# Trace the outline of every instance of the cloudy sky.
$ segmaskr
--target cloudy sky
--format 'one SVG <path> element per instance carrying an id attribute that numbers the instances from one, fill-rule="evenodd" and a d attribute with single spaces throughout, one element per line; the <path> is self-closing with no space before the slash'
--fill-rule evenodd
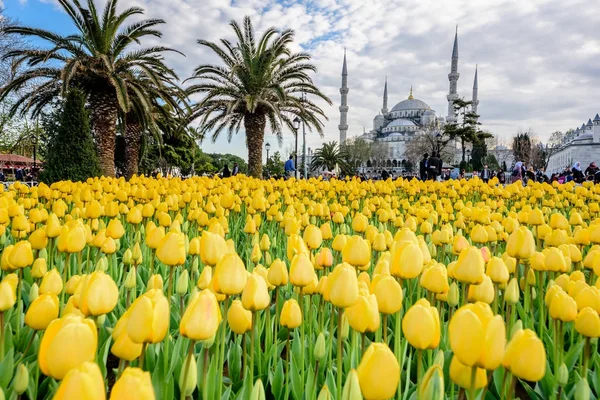
<path id="1" fill-rule="evenodd" d="M 373 118 L 380 108 L 385 75 L 389 82 L 389 107 L 406 98 L 412 84 L 415 97 L 426 102 L 442 117 L 447 113 L 448 74 L 455 28 L 458 24 L 459 44 L 459 95 L 470 100 L 475 66 L 479 66 L 479 111 L 483 127 L 507 142 L 518 129 L 533 129 L 542 140 L 554 131 L 574 128 L 600 111 L 600 38 L 597 33 L 600 16 L 600 2 L 585 0 L 229 0 L 120 0 L 120 7 L 135 5 L 145 8 L 148 17 L 166 19 L 161 43 L 181 50 L 187 57 L 172 56 L 168 59 L 182 78 L 187 78 L 195 66 L 215 61 L 215 57 L 196 43 L 197 39 L 215 40 L 233 36 L 228 22 L 250 14 L 259 32 L 270 26 L 295 29 L 297 49 L 310 52 L 318 69 L 314 77 L 317 84 L 334 102 L 333 106 L 323 105 L 328 117 L 324 139 L 312 132 L 307 135 L 307 147 L 316 148 L 324 141 L 338 140 L 338 133 L 341 69 L 344 46 L 348 53 L 349 85 L 349 137 L 371 128 Z M 54 0 L 4 0 L 5 13 L 23 23 L 63 33 L 72 32 L 73 28 L 65 14 L 58 9 Z M 229 145 L 224 136 L 215 143 L 205 142 L 202 147 L 207 151 L 230 152 L 246 157 L 244 134 L 240 132 Z M 294 138 L 288 133 L 280 151 L 289 150 Z M 278 149 L 274 136 L 267 134 L 274 150 Z"/>

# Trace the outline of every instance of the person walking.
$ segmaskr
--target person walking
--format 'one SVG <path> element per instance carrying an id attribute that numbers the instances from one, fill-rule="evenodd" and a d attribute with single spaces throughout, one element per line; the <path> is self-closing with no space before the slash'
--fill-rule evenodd
<path id="1" fill-rule="evenodd" d="M 226 178 L 231 177 L 231 172 L 227 164 L 225 164 L 225 165 L 222 172 L 222 178 Z"/>
<path id="2" fill-rule="evenodd" d="M 427 179 L 428 173 L 428 163 L 429 157 L 428 153 L 425 153 L 423 159 L 420 161 L 419 166 L 420 178 L 423 182 Z"/>
<path id="3" fill-rule="evenodd" d="M 491 173 L 489 169 L 488 170 L 488 165 L 486 164 L 481 172 L 481 179 L 482 179 L 484 183 L 488 183 L 491 176 Z"/>
<path id="4" fill-rule="evenodd" d="M 523 177 L 523 172 L 522 174 L 523 167 L 523 163 L 519 161 L 519 162 L 516 163 L 511 175 L 511 183 L 515 183 L 519 181 L 522 181 Z"/>
<path id="5" fill-rule="evenodd" d="M 284 170 L 286 177 L 286 179 L 289 178 L 293 177 L 296 171 L 294 163 L 293 157 L 294 156 L 290 155 L 288 160 L 285 162 L 284 166 Z"/>
<path id="6" fill-rule="evenodd" d="M 237 162 L 235 162 L 233 168 L 232 172 L 232 176 L 236 176 L 239 172 L 239 166 Z"/>
<path id="7" fill-rule="evenodd" d="M 572 169 L 573 179 L 576 183 L 583 183 L 584 179 L 584 175 L 581 166 L 580 162 L 575 162 Z"/>
<path id="8" fill-rule="evenodd" d="M 438 174 L 439 166 L 438 164 L 440 160 L 435 156 L 438 155 L 434 153 L 429 159 L 428 162 L 428 174 L 427 179 L 430 180 L 436 180 L 437 174 Z"/>
<path id="9" fill-rule="evenodd" d="M 498 182 L 503 185 L 507 182 L 506 181 L 505 172 L 501 169 L 500 168 L 497 174 Z"/>

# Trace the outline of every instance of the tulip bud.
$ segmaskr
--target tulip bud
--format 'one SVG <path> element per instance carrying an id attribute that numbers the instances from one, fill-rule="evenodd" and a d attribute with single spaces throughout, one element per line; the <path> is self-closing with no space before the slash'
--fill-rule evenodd
<path id="1" fill-rule="evenodd" d="M 537 298 L 537 292 L 535 288 L 533 287 L 531 287 L 531 292 L 532 300 L 536 300 Z"/>
<path id="2" fill-rule="evenodd" d="M 445 358 L 444 351 L 440 349 L 436 354 L 435 358 L 434 359 L 434 364 L 436 364 L 443 368 L 445 363 Z"/>
<path id="3" fill-rule="evenodd" d="M 265 400 L 265 393 L 263 385 L 261 379 L 257 379 L 257 380 L 254 385 L 250 396 L 250 400 Z"/>
<path id="4" fill-rule="evenodd" d="M 132 261 L 137 265 L 139 265 L 142 261 L 142 253 L 139 242 L 137 240 L 133 248 L 132 255 Z"/>
<path id="5" fill-rule="evenodd" d="M 1 387 L 0 390 L 0 400 L 5 400 L 5 395 L 3 390 L 2 389 Z"/>
<path id="6" fill-rule="evenodd" d="M 419 387 L 418 392 L 418 398 L 422 399 L 441 400 L 445 399 L 444 392 L 444 380 L 442 367 L 438 365 L 433 365 L 426 373 Z"/>
<path id="7" fill-rule="evenodd" d="M 348 375 L 345 383 L 343 389 L 342 400 L 362 400 L 363 398 L 361 392 L 358 376 L 357 372 L 353 368 Z"/>
<path id="8" fill-rule="evenodd" d="M 183 296 L 186 294 L 189 284 L 189 274 L 187 270 L 184 270 L 182 274 L 179 277 L 176 284 L 176 292 L 179 296 Z"/>
<path id="9" fill-rule="evenodd" d="M 195 256 L 192 262 L 191 271 L 193 275 L 199 271 L 199 259 L 196 257 Z"/>
<path id="10" fill-rule="evenodd" d="M 591 397 L 591 393 L 587 379 L 583 378 L 581 378 L 576 385 L 574 399 L 577 400 L 589 400 Z"/>
<path id="11" fill-rule="evenodd" d="M 104 256 L 98 260 L 96 267 L 96 271 L 100 271 L 105 272 L 108 270 L 108 261 L 106 257 Z"/>
<path id="12" fill-rule="evenodd" d="M 182 365 L 182 369 L 179 380 L 179 387 L 181 392 L 184 392 L 185 396 L 191 396 L 195 389 L 197 384 L 197 366 L 195 358 L 191 353 L 187 358 Z"/>
<path id="13" fill-rule="evenodd" d="M 349 323 L 347 317 L 344 312 L 344 314 L 342 316 L 342 324 L 341 335 L 343 340 L 345 340 L 348 338 L 349 332 Z"/>
<path id="14" fill-rule="evenodd" d="M 46 248 L 42 248 L 38 253 L 38 258 L 42 258 L 47 260 L 48 255 L 47 252 Z"/>
<path id="15" fill-rule="evenodd" d="M 272 258 L 270 253 L 268 252 L 266 252 L 264 256 L 264 259 L 265 265 L 271 265 L 272 263 Z"/>
<path id="16" fill-rule="evenodd" d="M 95 323 L 98 329 L 100 329 L 104 324 L 106 320 L 106 316 L 107 315 L 103 314 L 98 316 L 95 318 Z"/>
<path id="17" fill-rule="evenodd" d="M 325 355 L 326 351 L 326 347 L 324 334 L 322 332 L 318 334 L 317 340 L 314 349 L 314 356 L 317 361 L 322 361 Z"/>
<path id="18" fill-rule="evenodd" d="M 517 320 L 515 324 L 512 328 L 510 334 L 510 338 L 511 338 L 518 332 L 523 329 L 523 324 L 521 319 Z"/>
<path id="19" fill-rule="evenodd" d="M 122 259 L 122 261 L 124 265 L 130 265 L 132 262 L 132 251 L 129 249 L 127 249 L 124 253 Z"/>
<path id="20" fill-rule="evenodd" d="M 15 378 L 13 382 L 13 387 L 15 391 L 19 396 L 24 393 L 27 389 L 29 381 L 29 372 L 25 365 L 22 362 L 17 369 Z"/>
<path id="21" fill-rule="evenodd" d="M 39 295 L 39 288 L 37 284 L 38 283 L 33 283 L 30 289 L 29 294 L 29 299 L 30 303 L 34 301 Z"/>
<path id="22" fill-rule="evenodd" d="M 134 267 L 130 267 L 130 269 L 125 279 L 124 285 L 125 289 L 126 289 L 130 290 L 135 288 L 136 286 L 136 268 Z"/>
<path id="23" fill-rule="evenodd" d="M 513 305 L 519 302 L 519 296 L 520 294 L 519 289 L 516 278 L 512 278 L 508 284 L 506 288 L 504 296 L 505 296 L 505 299 L 508 304 Z"/>
<path id="24" fill-rule="evenodd" d="M 326 384 L 322 387 L 322 388 L 317 398 L 317 400 L 331 400 L 332 398 L 330 393 Z"/>
<path id="25" fill-rule="evenodd" d="M 448 294 L 448 298 L 447 302 L 449 306 L 453 307 L 457 306 L 460 300 L 459 290 L 457 285 L 454 281 L 450 286 Z"/>
<path id="26" fill-rule="evenodd" d="M 558 370 L 557 379 L 559 386 L 564 387 L 568 382 L 569 376 L 569 372 L 567 367 L 565 363 L 562 363 Z"/>

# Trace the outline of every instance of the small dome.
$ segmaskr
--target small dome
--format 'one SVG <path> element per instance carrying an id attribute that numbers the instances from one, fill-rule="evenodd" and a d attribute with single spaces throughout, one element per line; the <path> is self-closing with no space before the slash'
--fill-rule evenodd
<path id="1" fill-rule="evenodd" d="M 401 119 L 396 119 L 386 126 L 386 128 L 394 127 L 407 126 L 416 126 L 415 123 L 409 120 L 399 118 Z"/>
<path id="2" fill-rule="evenodd" d="M 383 115 L 379 114 L 373 119 L 377 121 L 381 121 L 385 120 L 385 117 Z"/>
<path id="3" fill-rule="evenodd" d="M 392 108 L 392 112 L 408 110 L 428 110 L 431 108 L 426 103 L 418 99 L 407 99 L 402 101 L 398 103 Z"/>

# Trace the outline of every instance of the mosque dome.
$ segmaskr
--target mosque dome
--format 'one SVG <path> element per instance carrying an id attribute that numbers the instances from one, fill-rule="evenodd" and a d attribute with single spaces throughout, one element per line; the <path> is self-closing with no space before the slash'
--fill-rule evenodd
<path id="1" fill-rule="evenodd" d="M 428 110 L 431 108 L 426 103 L 418 99 L 413 98 L 409 98 L 400 102 L 393 107 L 391 111 L 393 112 L 409 110 Z"/>
<path id="2" fill-rule="evenodd" d="M 396 127 L 407 126 L 416 126 L 415 123 L 407 119 L 403 119 L 399 118 L 394 120 L 387 125 L 386 128 Z"/>

